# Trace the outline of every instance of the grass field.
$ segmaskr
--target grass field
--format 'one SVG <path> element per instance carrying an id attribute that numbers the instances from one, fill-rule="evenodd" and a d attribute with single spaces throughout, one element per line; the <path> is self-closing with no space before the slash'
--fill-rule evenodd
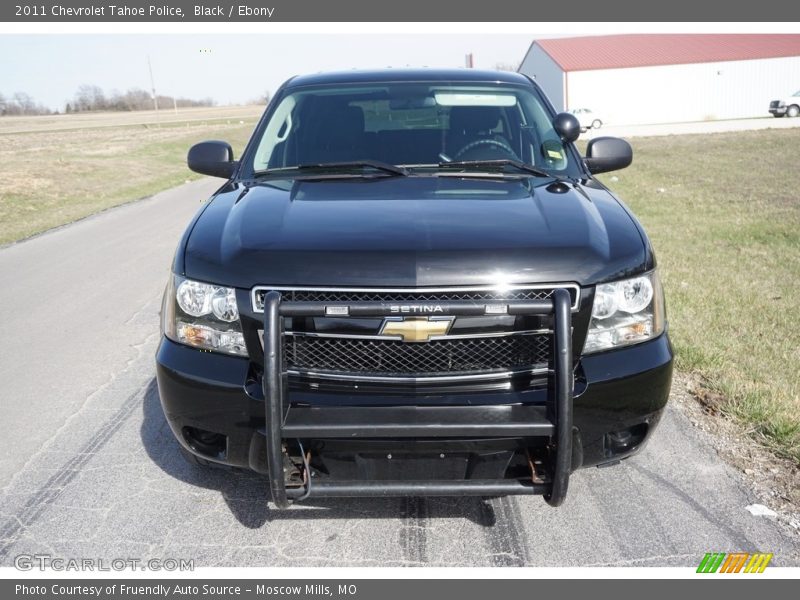
<path id="1" fill-rule="evenodd" d="M 632 139 L 635 157 L 631 168 L 600 177 L 630 205 L 645 227 L 655 247 L 666 291 L 671 335 L 676 350 L 678 369 L 694 374 L 700 385 L 697 394 L 712 408 L 740 421 L 756 438 L 780 454 L 800 463 L 800 242 L 800 174 L 793 151 L 800 146 L 800 129 Z"/>
<path id="2" fill-rule="evenodd" d="M 177 112 L 170 109 L 123 112 L 89 112 L 47 115 L 33 117 L 27 116 L 5 116 L 0 119 L 0 134 L 9 133 L 23 133 L 39 131 L 48 131 L 90 129 L 103 127 L 135 126 L 140 125 L 152 127 L 159 125 L 208 121 L 252 119 L 260 116 L 264 109 L 263 105 L 243 105 L 245 106 L 203 107 L 180 108 Z"/>
<path id="3" fill-rule="evenodd" d="M 3 117 L 0 123 L 0 245 L 18 240 L 48 229 L 179 184 L 197 177 L 186 168 L 185 157 L 190 144 L 209 138 L 225 139 L 233 145 L 236 156 L 240 154 L 255 124 L 259 108 L 246 109 L 192 109 L 177 114 L 161 110 L 161 115 L 124 113 L 117 118 L 112 114 L 19 118 Z"/>

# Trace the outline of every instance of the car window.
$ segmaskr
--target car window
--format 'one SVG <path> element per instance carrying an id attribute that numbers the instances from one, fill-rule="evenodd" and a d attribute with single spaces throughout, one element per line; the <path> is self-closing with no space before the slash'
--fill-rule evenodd
<path id="1" fill-rule="evenodd" d="M 564 170 L 569 167 L 568 155 L 552 125 L 551 118 L 538 95 L 529 87 L 512 85 L 488 86 L 446 83 L 413 83 L 399 82 L 379 85 L 318 86 L 298 88 L 282 95 L 263 126 L 250 165 L 253 171 L 310 164 L 367 160 L 377 160 L 399 165 L 433 165 L 450 160 L 469 160 L 516 159 L 548 169 Z"/>

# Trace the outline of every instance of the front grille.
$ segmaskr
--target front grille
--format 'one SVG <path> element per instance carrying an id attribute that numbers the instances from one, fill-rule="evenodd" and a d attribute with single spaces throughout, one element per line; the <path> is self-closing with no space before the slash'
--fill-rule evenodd
<path id="1" fill-rule="evenodd" d="M 499 292 L 491 290 L 472 290 L 468 291 L 439 293 L 433 292 L 423 293 L 399 292 L 376 292 L 324 291 L 302 290 L 288 292 L 287 300 L 327 302 L 352 302 L 367 301 L 390 302 L 439 302 L 462 301 L 532 300 L 548 298 L 552 294 L 552 290 L 544 289 L 525 289 L 506 292 Z"/>
<path id="2" fill-rule="evenodd" d="M 770 108 L 778 108 L 780 105 L 780 101 L 771 101 L 770 104 Z"/>
<path id="3" fill-rule="evenodd" d="M 541 373 L 547 370 L 551 359 L 552 336 L 549 319 L 537 317 L 528 318 L 503 315 L 457 317 L 448 337 L 417 343 L 379 338 L 382 319 L 350 317 L 308 317 L 288 319 L 284 343 L 284 367 L 289 373 L 314 378 L 346 380 L 391 380 L 399 384 L 405 379 L 437 378 L 464 379 L 475 377 L 483 380 L 506 378 L 509 373 Z M 571 295 L 573 311 L 580 303 L 580 290 L 576 284 L 560 285 L 525 285 L 499 290 L 484 286 L 472 288 L 408 289 L 287 288 L 260 286 L 252 290 L 251 299 L 254 312 L 263 312 L 264 297 L 268 290 L 277 289 L 285 301 L 354 304 L 361 302 L 407 303 L 447 303 L 457 301 L 496 303 L 547 299 L 560 287 L 566 288 Z"/>
<path id="4" fill-rule="evenodd" d="M 366 375 L 399 377 L 406 376 L 421 377 L 460 374 L 476 374 L 545 367 L 549 360 L 551 349 L 551 336 L 546 334 L 527 334 L 501 337 L 460 338 L 449 340 L 439 340 L 422 343 L 407 343 L 391 340 L 358 339 L 327 337 L 289 336 L 285 338 L 284 357 L 287 369 L 302 371 L 321 371 L 362 376 Z"/>
<path id="5" fill-rule="evenodd" d="M 277 288 L 285 301 L 336 302 L 435 302 L 467 301 L 484 302 L 540 300 L 550 298 L 557 286 L 522 286 L 506 290 L 488 289 L 472 289 L 426 290 L 422 288 L 412 291 L 387 289 L 383 290 L 313 289 L 294 289 L 284 290 Z M 264 297 L 269 288 L 254 288 L 252 297 L 254 311 L 263 312 Z M 573 309 L 577 308 L 578 300 L 578 287 L 570 283 L 566 288 L 570 293 Z"/>

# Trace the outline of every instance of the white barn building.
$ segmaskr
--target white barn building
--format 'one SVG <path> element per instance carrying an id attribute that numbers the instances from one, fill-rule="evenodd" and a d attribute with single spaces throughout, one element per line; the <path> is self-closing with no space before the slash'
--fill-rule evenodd
<path id="1" fill-rule="evenodd" d="M 768 116 L 769 101 L 789 96 L 800 89 L 800 34 L 635 34 L 544 39 L 533 41 L 518 71 L 535 79 L 547 94 L 557 110 L 588 108 L 602 117 L 606 124 L 631 124 L 681 122 Z"/>

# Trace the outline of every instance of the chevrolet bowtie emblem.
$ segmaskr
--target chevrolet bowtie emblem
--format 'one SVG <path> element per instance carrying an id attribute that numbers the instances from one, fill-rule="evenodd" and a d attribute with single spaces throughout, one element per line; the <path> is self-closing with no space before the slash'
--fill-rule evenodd
<path id="1" fill-rule="evenodd" d="M 453 323 L 455 317 L 409 317 L 405 318 L 397 317 L 388 317 L 384 321 L 378 335 L 390 337 L 401 337 L 403 342 L 428 342 L 433 337 L 446 335 Z"/>

